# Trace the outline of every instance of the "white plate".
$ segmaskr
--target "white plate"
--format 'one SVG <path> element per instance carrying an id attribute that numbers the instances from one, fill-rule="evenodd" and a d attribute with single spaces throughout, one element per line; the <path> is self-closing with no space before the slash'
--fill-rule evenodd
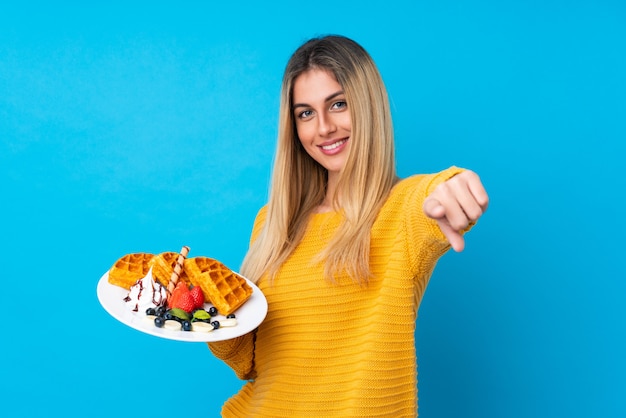
<path id="1" fill-rule="evenodd" d="M 247 279 L 246 280 L 253 290 L 250 299 L 234 312 L 238 322 L 236 326 L 220 328 L 211 332 L 175 331 L 159 328 L 147 320 L 143 312 L 133 312 L 123 299 L 127 296 L 128 290 L 108 283 L 108 270 L 100 279 L 97 286 L 97 296 L 104 309 L 113 317 L 124 324 L 134 329 L 157 337 L 179 341 L 194 342 L 213 342 L 231 339 L 245 334 L 253 330 L 264 320 L 267 313 L 268 305 L 265 297 L 258 287 Z M 207 307 L 212 306 L 207 303 Z"/>

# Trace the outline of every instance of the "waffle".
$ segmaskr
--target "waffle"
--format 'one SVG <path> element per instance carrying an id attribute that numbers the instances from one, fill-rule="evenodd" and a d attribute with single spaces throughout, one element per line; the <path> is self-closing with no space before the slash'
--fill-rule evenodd
<path id="1" fill-rule="evenodd" d="M 206 257 L 192 257 L 184 260 L 184 270 L 190 282 L 195 286 L 200 286 L 203 291 L 206 300 L 212 303 L 222 315 L 228 315 L 233 312 L 249 299 L 252 293 L 252 289 L 243 277 L 235 273 L 219 261 Z"/>
<path id="2" fill-rule="evenodd" d="M 180 253 L 172 252 L 164 252 L 155 256 L 153 260 L 153 269 L 152 274 L 155 279 L 164 286 L 167 287 L 169 283 Z M 190 283 L 184 270 L 181 270 L 179 278 L 188 284 Z"/>
<path id="3" fill-rule="evenodd" d="M 147 274 L 152 264 L 154 256 L 153 254 L 145 253 L 134 253 L 125 255 L 115 262 L 113 266 L 110 269 L 108 279 L 109 283 L 128 289 Z"/>

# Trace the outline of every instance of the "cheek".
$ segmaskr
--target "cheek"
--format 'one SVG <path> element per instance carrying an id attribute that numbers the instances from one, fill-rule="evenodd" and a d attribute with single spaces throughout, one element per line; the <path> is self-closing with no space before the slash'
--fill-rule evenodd
<path id="1" fill-rule="evenodd" d="M 351 132 L 351 116 L 349 112 L 346 112 L 342 113 L 342 118 L 340 122 L 340 126 L 345 130 L 349 132 Z"/>
<path id="2" fill-rule="evenodd" d="M 312 134 L 310 126 L 309 126 L 305 124 L 297 124 L 296 127 L 296 132 L 297 136 L 302 144 L 302 145 L 306 146 L 308 142 L 312 139 Z"/>

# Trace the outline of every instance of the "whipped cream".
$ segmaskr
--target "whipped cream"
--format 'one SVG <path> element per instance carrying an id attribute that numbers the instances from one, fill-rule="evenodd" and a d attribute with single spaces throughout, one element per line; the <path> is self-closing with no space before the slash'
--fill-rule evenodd
<path id="1" fill-rule="evenodd" d="M 159 283 L 155 281 L 152 275 L 152 269 L 151 267 L 146 276 L 135 283 L 130 289 L 129 293 L 123 300 L 131 307 L 134 312 L 144 312 L 149 308 L 154 308 L 166 304 L 167 298 L 167 293 L 166 288 Z"/>

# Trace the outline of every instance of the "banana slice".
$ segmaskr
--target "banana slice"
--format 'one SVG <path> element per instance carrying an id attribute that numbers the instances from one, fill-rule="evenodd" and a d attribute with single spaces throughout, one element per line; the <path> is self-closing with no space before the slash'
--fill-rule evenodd
<path id="1" fill-rule="evenodd" d="M 235 318 L 229 318 L 220 320 L 219 319 L 220 327 L 233 327 L 237 325 L 237 319 Z"/>
<path id="2" fill-rule="evenodd" d="M 181 330 L 182 326 L 181 323 L 175 320 L 166 320 L 164 323 L 163 327 L 169 330 Z"/>
<path id="3" fill-rule="evenodd" d="M 152 325 L 154 325 L 154 320 L 156 317 L 156 315 L 146 315 L 145 318 L 146 322 Z"/>
<path id="4" fill-rule="evenodd" d="M 212 332 L 214 329 L 213 325 L 205 322 L 197 321 L 199 322 L 192 322 L 192 331 L 201 332 Z"/>

